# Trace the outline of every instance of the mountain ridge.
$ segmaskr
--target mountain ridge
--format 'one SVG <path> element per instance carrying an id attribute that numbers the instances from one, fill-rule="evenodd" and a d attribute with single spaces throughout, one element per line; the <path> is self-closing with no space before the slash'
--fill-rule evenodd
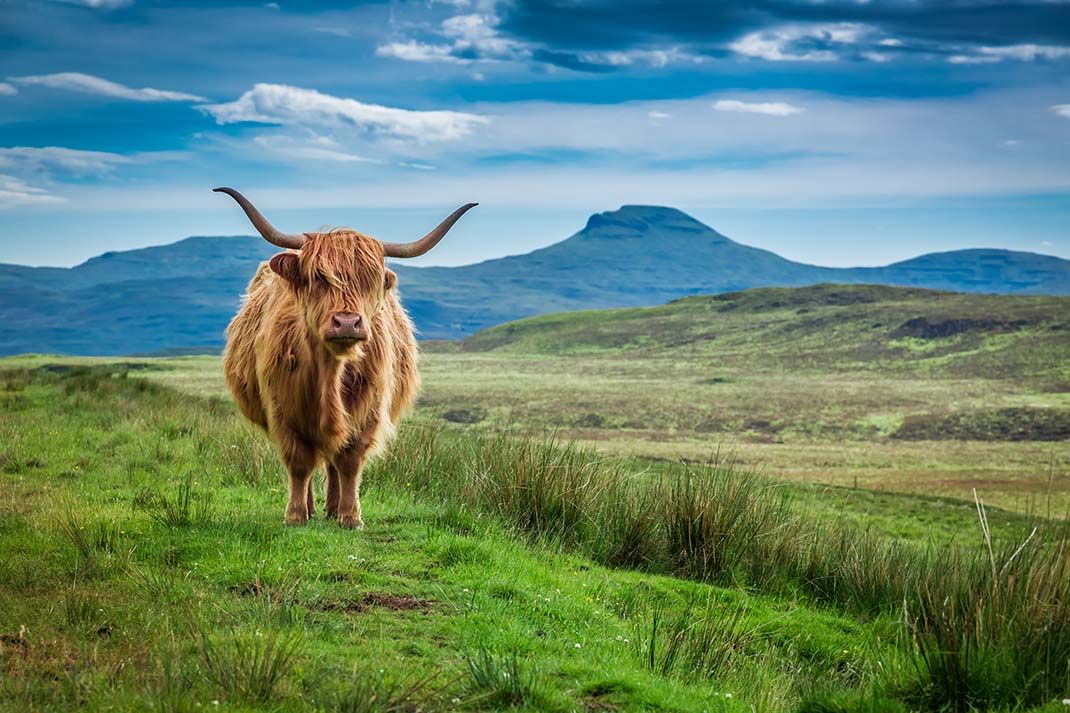
<path id="1" fill-rule="evenodd" d="M 458 267 L 419 267 L 394 263 L 404 301 L 423 338 L 458 338 L 494 325 L 547 312 L 653 305 L 692 295 L 731 292 L 754 287 L 789 287 L 828 283 L 873 283 L 960 291 L 1031 294 L 1070 294 L 1070 261 L 1035 253 L 982 248 L 926 254 L 881 267 L 835 268 L 795 262 L 770 251 L 738 243 L 682 211 L 668 206 L 629 205 L 591 215 L 581 230 L 563 240 L 525 254 L 505 256 Z M 221 348 L 225 326 L 239 305 L 239 297 L 258 265 L 278 250 L 261 239 L 243 236 L 194 236 L 173 243 L 127 251 L 110 251 L 68 269 L 0 264 L 0 354 L 30 351 L 81 354 L 130 354 L 195 347 Z"/>

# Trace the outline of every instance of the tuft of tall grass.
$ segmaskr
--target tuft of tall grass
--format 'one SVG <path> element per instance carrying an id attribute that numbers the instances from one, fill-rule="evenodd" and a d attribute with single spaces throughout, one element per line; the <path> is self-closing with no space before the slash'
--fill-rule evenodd
<path id="1" fill-rule="evenodd" d="M 274 631 L 246 633 L 236 633 L 228 637 L 212 636 L 202 627 L 199 632 L 200 661 L 205 676 L 219 687 L 224 696 L 236 702 L 249 703 L 265 703 L 273 700 L 281 683 L 293 668 L 296 653 L 301 643 L 301 635 L 291 631 Z"/>
<path id="2" fill-rule="evenodd" d="M 923 705 L 939 705 L 956 710 L 1033 706 L 1070 691 L 1070 540 L 1064 523 L 1062 538 L 1052 541 L 1037 540 L 1035 533 L 1016 546 L 993 547 L 982 505 L 978 505 L 986 545 L 938 580 L 934 579 L 907 602 L 908 621 L 918 653 L 919 682 L 912 697 Z"/>
<path id="3" fill-rule="evenodd" d="M 659 601 L 635 620 L 632 644 L 644 666 L 654 673 L 665 676 L 678 676 L 703 679 L 718 679 L 742 656 L 755 649 L 755 645 L 762 635 L 759 629 L 747 623 L 745 610 L 739 606 L 727 612 L 708 601 L 702 608 L 692 605 L 680 610 L 672 617 L 666 618 L 664 607 Z"/>
<path id="4" fill-rule="evenodd" d="M 153 493 L 142 499 L 139 503 L 152 520 L 163 526 L 172 528 L 203 524 L 211 520 L 211 494 L 198 491 L 192 473 L 187 473 L 179 482 L 173 493 Z"/>
<path id="5" fill-rule="evenodd" d="M 501 656 L 496 655 L 486 648 L 480 647 L 465 657 L 468 683 L 476 702 L 482 707 L 494 709 L 511 706 L 521 706 L 535 702 L 538 693 L 536 673 L 525 670 L 516 651 Z"/>
<path id="6" fill-rule="evenodd" d="M 58 522 L 59 529 L 73 548 L 76 555 L 75 574 L 92 575 L 101 563 L 101 555 L 107 556 L 118 552 L 123 535 L 120 525 L 113 520 L 98 520 L 87 523 L 73 513 L 75 509 L 69 508 L 69 514 Z"/>
<path id="7" fill-rule="evenodd" d="M 409 679 L 397 679 L 380 672 L 374 675 L 355 668 L 350 684 L 336 695 L 332 701 L 331 710 L 341 713 L 405 713 L 430 709 L 431 704 L 452 682 L 436 683 L 435 674 Z"/>

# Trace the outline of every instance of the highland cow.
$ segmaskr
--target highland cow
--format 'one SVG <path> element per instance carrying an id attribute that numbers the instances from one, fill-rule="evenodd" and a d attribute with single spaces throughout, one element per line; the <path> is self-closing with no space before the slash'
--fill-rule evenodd
<path id="1" fill-rule="evenodd" d="M 432 249 L 473 204 L 462 206 L 419 241 L 401 244 L 381 242 L 350 229 L 291 235 L 276 230 L 243 195 L 230 188 L 216 188 L 236 200 L 259 233 L 270 243 L 286 250 L 261 266 L 249 284 L 241 309 L 227 328 L 224 367 L 226 381 L 243 415 L 270 434 L 289 473 L 289 499 L 285 515 L 286 524 L 304 524 L 314 513 L 313 471 L 323 462 L 327 468 L 325 514 L 347 528 L 363 527 L 359 490 L 364 465 L 387 445 L 402 414 L 412 405 L 419 387 L 414 329 L 397 296 L 396 274 L 386 267 L 384 258 L 414 258 Z"/>

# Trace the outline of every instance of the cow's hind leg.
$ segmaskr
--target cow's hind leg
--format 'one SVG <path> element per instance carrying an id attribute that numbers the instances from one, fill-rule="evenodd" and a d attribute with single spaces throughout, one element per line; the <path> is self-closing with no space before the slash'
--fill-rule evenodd
<path id="1" fill-rule="evenodd" d="M 340 482 L 339 472 L 333 462 L 328 465 L 327 472 L 326 489 L 325 518 L 330 519 L 337 518 L 339 498 Z"/>

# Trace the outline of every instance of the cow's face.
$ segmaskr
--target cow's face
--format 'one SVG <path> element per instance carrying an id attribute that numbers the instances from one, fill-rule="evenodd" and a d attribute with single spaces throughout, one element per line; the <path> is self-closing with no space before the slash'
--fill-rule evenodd
<path id="1" fill-rule="evenodd" d="M 385 267 L 383 248 L 379 242 L 350 230 L 338 230 L 327 233 L 307 234 L 307 240 L 298 252 L 287 252 L 274 256 L 270 262 L 271 269 L 283 278 L 294 288 L 310 333 L 333 355 L 339 358 L 355 358 L 363 354 L 364 345 L 373 334 L 376 314 L 382 309 L 389 292 L 396 283 L 396 275 Z"/>

